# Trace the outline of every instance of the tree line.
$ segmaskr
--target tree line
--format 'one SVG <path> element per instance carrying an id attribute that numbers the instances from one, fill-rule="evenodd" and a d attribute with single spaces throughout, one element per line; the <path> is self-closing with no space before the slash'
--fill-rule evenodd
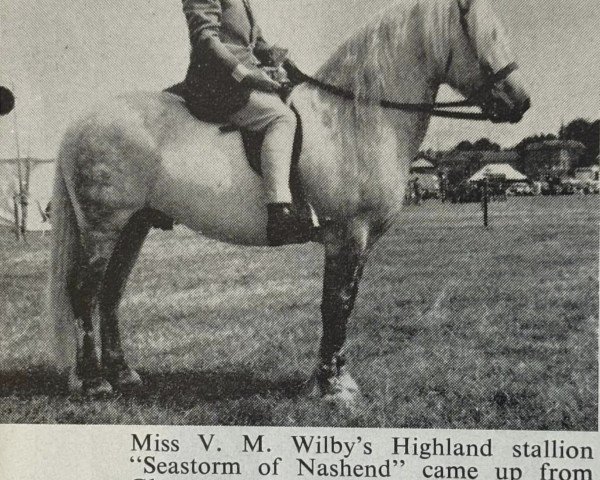
<path id="1" fill-rule="evenodd" d="M 579 166 L 589 166 L 597 163 L 597 159 L 599 154 L 600 132 L 600 120 L 590 121 L 582 118 L 578 118 L 561 127 L 559 131 L 555 134 L 551 133 L 533 135 L 524 138 L 516 145 L 508 150 L 515 150 L 522 153 L 529 145 L 543 141 L 554 140 L 570 140 L 579 142 L 586 146 L 579 163 Z M 492 151 L 502 151 L 501 146 L 487 138 L 482 138 L 474 142 L 466 140 L 459 142 L 453 149 L 453 151 L 479 151 L 483 150 Z"/>

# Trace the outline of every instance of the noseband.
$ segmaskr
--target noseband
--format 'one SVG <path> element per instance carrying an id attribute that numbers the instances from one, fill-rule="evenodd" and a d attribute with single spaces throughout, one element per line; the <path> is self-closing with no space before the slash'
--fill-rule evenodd
<path id="1" fill-rule="evenodd" d="M 381 108 L 395 110 L 418 113 L 426 113 L 432 116 L 453 119 L 481 121 L 493 120 L 491 116 L 483 112 L 466 112 L 453 109 L 469 107 L 479 107 L 475 100 L 483 99 L 489 92 L 493 91 L 494 87 L 505 79 L 518 68 L 517 62 L 512 62 L 495 73 L 487 63 L 479 59 L 479 63 L 484 77 L 483 85 L 476 91 L 472 98 L 459 101 L 424 103 L 412 103 L 396 102 L 385 100 L 371 101 L 377 103 Z M 357 100 L 355 93 L 334 85 L 321 81 L 298 70 L 295 73 L 300 83 L 308 83 L 336 96 L 349 100 Z M 475 45 L 470 35 L 467 17 L 471 6 L 463 7 L 458 0 L 458 6 L 460 13 L 460 21 L 462 28 L 472 47 L 475 51 Z M 446 76 L 451 68 L 453 56 L 451 50 L 446 66 Z M 366 102 L 370 102 L 368 98 L 360 98 Z"/>

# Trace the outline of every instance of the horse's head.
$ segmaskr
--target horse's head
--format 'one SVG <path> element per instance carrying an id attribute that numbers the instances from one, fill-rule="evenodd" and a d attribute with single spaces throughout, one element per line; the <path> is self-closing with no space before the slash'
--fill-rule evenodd
<path id="1" fill-rule="evenodd" d="M 450 24 L 449 52 L 444 81 L 481 107 L 484 113 L 494 122 L 508 122 L 515 123 L 521 120 L 524 114 L 530 108 L 530 98 L 525 89 L 523 79 L 517 68 L 514 56 L 510 49 L 504 29 L 486 0 L 450 0 Z"/>

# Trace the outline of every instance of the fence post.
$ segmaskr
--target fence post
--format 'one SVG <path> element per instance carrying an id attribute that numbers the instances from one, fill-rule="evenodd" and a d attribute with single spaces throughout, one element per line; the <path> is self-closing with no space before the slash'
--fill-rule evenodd
<path id="1" fill-rule="evenodd" d="M 20 199 L 21 203 L 21 234 L 22 238 L 26 241 L 27 237 L 27 223 L 28 215 L 29 193 L 29 187 L 31 172 L 31 161 L 28 157 L 25 161 L 25 172 L 23 180 Z"/>
<path id="2" fill-rule="evenodd" d="M 487 177 L 485 177 L 483 183 L 483 193 L 482 197 L 483 207 L 483 215 L 484 227 L 487 228 L 489 224 L 488 211 L 488 200 L 489 190 L 488 185 L 489 187 L 489 182 Z"/>
<path id="3" fill-rule="evenodd" d="M 21 237 L 20 220 L 20 216 L 19 212 L 20 206 L 20 202 L 18 198 L 18 194 L 14 194 L 13 197 L 13 207 L 14 217 L 15 229 L 16 241 L 20 241 Z"/>

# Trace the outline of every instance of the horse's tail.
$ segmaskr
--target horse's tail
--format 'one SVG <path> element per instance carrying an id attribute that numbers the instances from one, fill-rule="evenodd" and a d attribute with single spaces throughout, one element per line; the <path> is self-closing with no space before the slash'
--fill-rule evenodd
<path id="1" fill-rule="evenodd" d="M 66 184 L 70 179 L 65 177 L 73 160 L 68 152 L 68 148 L 62 146 L 56 166 L 53 195 L 51 203 L 51 213 L 52 233 L 48 305 L 55 329 L 55 356 L 58 367 L 63 368 L 72 365 L 75 359 L 76 339 L 76 325 L 69 290 L 69 285 L 78 268 L 82 250 L 77 219 L 75 199 Z"/>

